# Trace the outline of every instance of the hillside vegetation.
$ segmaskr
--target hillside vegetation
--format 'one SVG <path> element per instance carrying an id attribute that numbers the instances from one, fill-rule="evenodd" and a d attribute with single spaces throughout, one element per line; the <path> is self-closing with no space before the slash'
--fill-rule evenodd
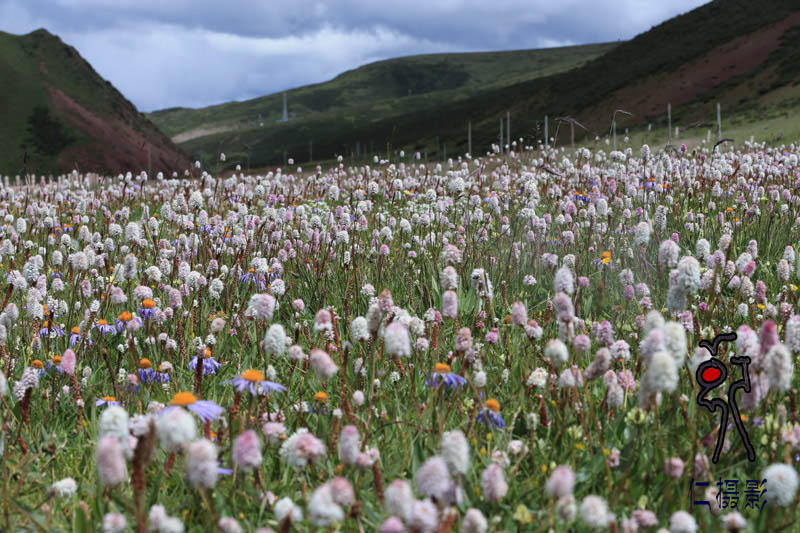
<path id="1" fill-rule="evenodd" d="M 182 170 L 188 163 L 186 156 L 107 81 L 103 80 L 76 50 L 45 30 L 38 30 L 21 36 L 0 32 L 0 79 L 2 83 L 0 94 L 0 139 L 0 173 L 10 174 L 55 172 L 74 169 L 104 171 L 146 170 L 148 161 L 147 147 L 149 143 L 152 171 Z"/>
<path id="2" fill-rule="evenodd" d="M 378 121 L 411 113 L 425 113 L 453 102 L 466 100 L 489 91 L 536 78 L 570 70 L 613 49 L 617 43 L 607 43 L 546 49 L 480 53 L 434 54 L 406 57 L 377 62 L 346 72 L 327 82 L 301 87 L 287 92 L 288 104 L 292 125 L 304 125 L 306 120 L 330 122 L 336 132 L 338 122 L 350 123 L 362 119 Z M 281 123 L 283 92 L 245 101 L 226 103 L 199 109 L 172 108 L 154 112 L 149 118 L 177 142 L 193 141 L 214 132 L 237 135 L 242 133 L 248 138 L 280 136 L 289 123 Z M 321 141 L 328 136 L 324 133 L 319 135 Z"/>
<path id="3" fill-rule="evenodd" d="M 607 134 L 614 111 L 621 108 L 634 114 L 618 117 L 619 128 L 666 127 L 666 104 L 673 104 L 673 125 L 684 129 L 696 123 L 711 124 L 716 120 L 715 103 L 720 102 L 727 118 L 746 116 L 753 118 L 795 116 L 800 102 L 799 72 L 793 67 L 798 61 L 797 37 L 800 32 L 800 7 L 794 1 L 772 1 L 769 8 L 740 0 L 717 0 L 665 22 L 575 68 L 548 76 L 519 80 L 509 73 L 512 83 L 488 84 L 467 97 L 436 99 L 437 92 L 407 96 L 378 104 L 368 101 L 349 107 L 330 107 L 282 124 L 267 120 L 264 127 L 225 131 L 189 140 L 181 145 L 195 157 L 212 159 L 221 151 L 227 152 L 229 165 L 248 160 L 250 166 L 276 164 L 286 156 L 302 161 L 310 159 L 309 143 L 313 143 L 313 159 L 324 159 L 338 154 L 375 153 L 400 149 L 425 151 L 430 158 L 467 151 L 466 124 L 472 120 L 473 152 L 482 153 L 498 141 L 499 119 L 510 112 L 513 138 L 524 137 L 528 143 L 542 138 L 544 115 L 551 117 L 550 135 L 555 134 L 555 117 L 572 116 L 588 129 L 575 128 L 577 138 Z M 559 129 L 562 143 L 569 140 L 567 127 Z M 281 108 L 277 94 L 273 106 L 276 118 Z M 164 122 L 153 116 L 154 121 L 164 127 Z M 214 108 L 194 112 L 211 113 Z"/>

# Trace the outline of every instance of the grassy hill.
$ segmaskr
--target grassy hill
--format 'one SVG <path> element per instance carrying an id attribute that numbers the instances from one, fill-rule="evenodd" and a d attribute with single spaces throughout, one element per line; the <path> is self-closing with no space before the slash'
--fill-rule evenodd
<path id="1" fill-rule="evenodd" d="M 412 111 L 420 111 L 480 94 L 484 91 L 572 69 L 612 49 L 616 44 L 609 43 L 546 49 L 480 53 L 427 54 L 375 62 L 341 74 L 328 82 L 306 86 L 288 91 L 289 110 L 293 121 L 325 113 L 344 118 L 355 111 L 367 113 L 376 118 Z M 208 132 L 247 129 L 256 126 L 265 132 L 280 127 L 279 120 L 282 114 L 282 92 L 246 101 L 226 103 L 199 109 L 171 108 L 150 113 L 150 119 L 175 140 L 181 142 L 199 137 Z"/>
<path id="2" fill-rule="evenodd" d="M 607 134 L 614 111 L 621 108 L 635 114 L 618 118 L 618 126 L 641 130 L 649 125 L 666 130 L 666 106 L 671 102 L 673 124 L 685 129 L 696 122 L 709 123 L 716 121 L 715 103 L 721 102 L 726 119 L 800 117 L 800 48 L 796 45 L 800 30 L 800 5 L 791 0 L 773 0 L 768 7 L 743 0 L 715 0 L 690 12 L 667 21 L 617 46 L 609 46 L 606 52 L 580 66 L 551 75 L 520 80 L 507 63 L 492 66 L 496 82 L 468 90 L 456 89 L 462 98 L 437 98 L 449 89 L 385 100 L 355 102 L 345 107 L 329 106 L 281 125 L 274 122 L 280 110 L 279 96 L 275 96 L 274 115 L 261 128 L 240 128 L 188 140 L 181 145 L 196 157 L 213 159 L 219 151 L 227 152 L 229 165 L 248 160 L 251 166 L 281 163 L 285 154 L 303 163 L 309 159 L 309 142 L 313 142 L 313 159 L 323 159 L 338 154 L 350 155 L 358 147 L 372 146 L 375 152 L 386 148 L 427 151 L 429 157 L 442 157 L 445 146 L 449 155 L 466 152 L 466 122 L 473 121 L 473 151 L 482 153 L 498 140 L 499 118 L 511 113 L 512 137 L 532 142 L 542 138 L 542 122 L 546 113 L 551 119 L 550 136 L 555 133 L 554 117 L 573 116 L 588 128 L 588 134 L 576 127 L 577 137 Z M 568 128 L 560 128 L 561 143 L 568 141 Z M 429 64 L 430 77 L 441 68 Z M 336 92 L 329 98 L 348 98 Z M 214 107 L 196 113 L 211 113 Z M 165 120 L 172 112 L 163 112 Z"/>
<path id="3" fill-rule="evenodd" d="M 185 169 L 189 162 L 185 154 L 164 135 L 108 82 L 101 78 L 76 50 L 45 30 L 41 29 L 22 36 L 0 32 L 0 79 L 3 83 L 0 96 L 0 174 L 45 173 L 65 172 L 77 167 L 85 171 L 119 172 L 147 170 L 149 143 L 152 172 Z"/>

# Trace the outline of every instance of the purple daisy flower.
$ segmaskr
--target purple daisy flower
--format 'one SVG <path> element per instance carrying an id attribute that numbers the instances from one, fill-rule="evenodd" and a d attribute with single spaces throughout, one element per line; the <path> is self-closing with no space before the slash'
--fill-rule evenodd
<path id="1" fill-rule="evenodd" d="M 215 374 L 221 366 L 213 357 L 209 356 L 204 357 L 203 366 L 203 375 Z M 194 356 L 190 361 L 188 366 L 189 370 L 194 371 L 197 365 L 197 356 Z"/>
<path id="2" fill-rule="evenodd" d="M 285 392 L 287 389 L 283 385 L 266 380 L 264 374 L 257 370 L 251 369 L 245 371 L 240 375 L 233 379 L 222 382 L 225 384 L 233 384 L 236 389 L 240 392 L 247 390 L 253 396 L 260 394 L 268 395 L 273 392 Z"/>
<path id="3" fill-rule="evenodd" d="M 198 400 L 194 394 L 190 392 L 180 392 L 175 394 L 170 405 L 158 412 L 161 414 L 166 412 L 171 409 L 182 407 L 186 408 L 198 416 L 202 421 L 207 422 L 212 421 L 220 417 L 224 412 L 224 408 L 213 402 L 206 400 Z"/>
<path id="4" fill-rule="evenodd" d="M 117 331 L 115 327 L 111 325 L 109 325 L 105 319 L 99 319 L 96 324 L 91 329 L 98 329 L 102 335 L 111 334 L 115 333 Z"/>
<path id="5" fill-rule="evenodd" d="M 489 408 L 483 408 L 479 413 L 477 417 L 478 421 L 492 426 L 501 429 L 505 426 L 505 422 L 500 413 L 493 410 Z"/>
<path id="6" fill-rule="evenodd" d="M 126 320 L 118 319 L 115 322 L 116 327 L 119 332 L 123 331 L 127 325 L 128 322 L 132 321 L 136 323 L 139 327 L 143 327 L 144 325 L 141 319 L 137 316 L 133 316 L 130 320 Z"/>
<path id="7" fill-rule="evenodd" d="M 55 332 L 57 336 L 62 337 L 66 332 L 61 328 L 53 324 L 50 324 L 46 322 L 46 326 L 40 329 L 39 334 L 40 337 L 45 337 L 50 336 L 51 332 Z"/>
<path id="8" fill-rule="evenodd" d="M 466 384 L 467 380 L 463 377 L 450 371 L 450 366 L 443 363 L 436 363 L 434 371 L 426 381 L 426 385 L 429 387 L 435 388 L 443 383 L 447 389 L 457 389 Z"/>
<path id="9" fill-rule="evenodd" d="M 95 406 L 100 407 L 98 406 L 109 405 L 119 405 L 119 403 L 115 398 L 110 396 L 105 396 L 107 397 L 98 398 L 95 403 Z"/>
<path id="10" fill-rule="evenodd" d="M 145 384 L 156 380 L 156 371 L 152 368 L 139 368 L 138 373 L 139 379 L 142 384 Z"/>

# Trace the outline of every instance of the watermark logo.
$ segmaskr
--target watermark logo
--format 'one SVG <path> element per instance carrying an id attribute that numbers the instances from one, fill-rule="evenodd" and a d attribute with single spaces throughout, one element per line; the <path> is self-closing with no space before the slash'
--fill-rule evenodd
<path id="1" fill-rule="evenodd" d="M 749 371 L 750 358 L 734 356 L 730 358 L 730 363 L 735 366 L 741 367 L 742 373 L 742 378 L 732 383 L 728 389 L 727 402 L 721 398 L 707 399 L 708 393 L 723 384 L 728 376 L 728 369 L 717 356 L 719 345 L 723 342 L 731 342 L 737 339 L 737 334 L 732 332 L 718 335 L 710 342 L 704 339 L 698 344 L 710 351 L 712 358 L 699 365 L 696 371 L 696 379 L 701 389 L 697 397 L 697 404 L 708 409 L 713 414 L 718 408 L 721 412 L 721 420 L 718 432 L 717 442 L 712 462 L 716 464 L 719 459 L 728 425 L 729 413 L 733 415 L 733 421 L 747 451 L 748 461 L 755 462 L 755 453 L 747 432 L 742 422 L 735 396 L 736 392 L 741 388 L 748 394 L 751 390 Z"/>
<path id="2" fill-rule="evenodd" d="M 719 509 L 757 509 L 760 513 L 767 501 L 765 497 L 767 490 L 765 486 L 767 481 L 766 479 L 760 480 L 745 480 L 744 487 L 744 501 L 742 506 L 740 506 L 739 486 L 739 480 L 735 479 L 720 479 L 715 483 L 717 487 L 716 500 L 716 504 Z M 707 500 L 695 500 L 694 487 L 706 488 L 710 486 L 710 482 L 706 481 L 696 481 L 691 477 L 689 493 L 693 505 L 704 505 L 711 508 L 711 502 Z"/>

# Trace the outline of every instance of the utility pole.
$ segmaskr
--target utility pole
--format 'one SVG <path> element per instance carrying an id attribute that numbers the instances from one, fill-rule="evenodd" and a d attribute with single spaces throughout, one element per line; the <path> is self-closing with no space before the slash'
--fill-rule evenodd
<path id="1" fill-rule="evenodd" d="M 507 112 L 506 119 L 506 141 L 509 145 L 509 151 L 511 150 L 511 146 L 510 125 L 510 112 Z"/>
<path id="2" fill-rule="evenodd" d="M 499 145 L 500 150 L 500 154 L 503 154 L 503 148 L 504 144 L 503 139 L 504 133 L 503 124 L 503 120 L 501 116 L 500 121 L 500 135 L 499 139 L 500 139 Z"/>
<path id="3" fill-rule="evenodd" d="M 614 151 L 618 150 L 617 149 L 617 144 L 616 127 L 616 123 L 615 119 L 612 119 L 612 129 L 613 143 Z"/>
<path id="4" fill-rule="evenodd" d="M 548 123 L 548 116 L 546 115 L 545 114 L 544 125 L 545 149 L 549 146 Z"/>
<path id="5" fill-rule="evenodd" d="M 668 103 L 667 111 L 668 117 L 668 140 L 671 144 L 672 139 L 672 135 L 671 116 L 671 103 Z"/>

